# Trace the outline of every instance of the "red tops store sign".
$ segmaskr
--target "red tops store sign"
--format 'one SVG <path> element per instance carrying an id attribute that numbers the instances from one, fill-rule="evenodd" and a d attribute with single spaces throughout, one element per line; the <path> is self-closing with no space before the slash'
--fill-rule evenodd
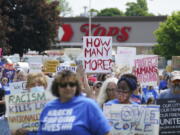
<path id="1" fill-rule="evenodd" d="M 129 32 L 131 31 L 131 27 L 127 26 L 119 27 L 115 26 L 111 26 L 107 28 L 104 27 L 99 24 L 92 24 L 91 26 L 92 36 L 110 36 L 115 37 L 118 42 L 124 42 L 128 40 L 129 38 Z M 73 29 L 72 31 L 71 25 L 67 24 L 65 24 L 62 26 L 64 33 L 63 38 L 60 40 L 66 42 L 71 40 L 71 39 L 73 35 Z M 84 24 L 80 26 L 80 31 L 86 35 L 84 36 L 88 36 L 89 34 L 89 24 Z"/>

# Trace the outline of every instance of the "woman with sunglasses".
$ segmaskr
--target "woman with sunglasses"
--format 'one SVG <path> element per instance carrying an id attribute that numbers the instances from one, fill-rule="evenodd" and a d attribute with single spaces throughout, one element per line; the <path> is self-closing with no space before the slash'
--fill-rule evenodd
<path id="1" fill-rule="evenodd" d="M 122 75 L 120 79 L 119 79 L 117 83 L 117 87 L 115 91 L 116 95 L 116 99 L 114 99 L 106 103 L 107 104 L 138 104 L 130 100 L 133 93 L 137 88 L 137 80 L 136 76 L 135 76 L 132 74 L 125 74 L 123 75 Z"/>
<path id="2" fill-rule="evenodd" d="M 51 90 L 53 95 L 57 97 L 58 98 L 48 103 L 43 110 L 40 116 L 40 125 L 38 133 L 38 135 L 93 135 L 110 135 L 110 132 L 111 128 L 108 123 L 100 108 L 98 106 L 93 100 L 84 96 L 82 96 L 81 91 L 80 83 L 76 74 L 70 71 L 63 71 L 58 75 L 57 75 L 52 84 L 52 88 Z"/>

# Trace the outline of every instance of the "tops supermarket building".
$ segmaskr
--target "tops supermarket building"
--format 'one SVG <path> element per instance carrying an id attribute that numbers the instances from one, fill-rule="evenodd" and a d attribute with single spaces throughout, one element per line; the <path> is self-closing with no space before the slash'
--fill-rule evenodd
<path id="1" fill-rule="evenodd" d="M 113 50 L 117 51 L 116 50 L 117 47 L 136 47 L 137 51 L 137 54 L 150 54 L 153 46 L 157 43 L 154 35 L 153 32 L 159 27 L 160 23 L 166 20 L 166 16 L 153 16 L 151 17 L 98 17 L 92 18 L 91 33 L 92 36 L 112 36 L 113 40 Z M 63 27 L 59 29 L 59 34 L 58 36 L 60 40 L 60 42 L 55 45 L 56 47 L 61 48 L 82 48 L 82 40 L 83 36 L 88 36 L 89 30 L 89 19 L 87 18 L 81 17 L 77 17 L 75 18 L 61 18 L 62 26 Z"/>

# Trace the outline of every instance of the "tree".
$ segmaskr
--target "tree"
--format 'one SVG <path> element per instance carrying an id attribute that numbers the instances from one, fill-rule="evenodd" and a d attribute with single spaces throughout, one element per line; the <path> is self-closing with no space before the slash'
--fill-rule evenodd
<path id="1" fill-rule="evenodd" d="M 154 48 L 154 53 L 166 57 L 168 59 L 169 59 L 173 56 L 179 56 L 180 54 L 180 11 L 172 13 L 174 14 L 171 15 L 173 16 L 169 16 L 166 21 L 161 23 L 159 27 L 154 33 L 156 37 L 158 43 Z"/>
<path id="2" fill-rule="evenodd" d="M 100 12 L 96 9 L 91 9 L 90 12 L 92 17 L 97 16 L 99 13 Z"/>
<path id="3" fill-rule="evenodd" d="M 69 3 L 65 0 L 56 0 L 59 1 L 58 9 L 60 10 L 60 16 L 64 17 L 71 14 L 72 10 L 70 6 L 69 7 Z M 50 3 L 55 0 L 45 0 L 49 3 Z"/>
<path id="4" fill-rule="evenodd" d="M 58 27 L 60 18 L 59 17 L 59 10 L 57 10 L 57 7 L 59 3 L 60 2 L 54 1 L 50 3 L 47 3 L 46 0 L 0 0 L 1 4 L 0 8 L 2 12 L 1 14 L 4 16 L 8 16 L 9 19 L 7 23 L 7 27 L 12 31 L 7 32 L 5 36 L 9 39 L 8 40 L 7 44 L 11 46 L 11 53 L 19 53 L 20 55 L 21 56 L 29 50 L 27 49 L 35 50 L 39 52 L 41 52 L 47 49 L 49 49 L 52 44 L 55 43 L 55 38 L 57 34 L 56 32 Z"/>
<path id="5" fill-rule="evenodd" d="M 124 16 L 124 13 L 117 8 L 106 8 L 102 10 L 96 15 L 99 16 Z"/>
<path id="6" fill-rule="evenodd" d="M 148 9 L 146 0 L 137 0 L 137 3 L 133 2 L 129 2 L 125 5 L 127 5 L 126 13 L 125 11 L 126 16 L 153 16 L 153 14 L 152 13 L 148 13 Z"/>
<path id="7" fill-rule="evenodd" d="M 7 24 L 9 20 L 9 17 L 5 15 L 3 15 L 3 11 L 2 8 L 6 8 L 7 7 L 2 7 L 3 3 L 3 2 L 4 1 L 0 0 L 0 31 L 1 29 L 0 36 L 0 48 L 4 49 L 3 50 L 4 55 L 5 54 L 9 54 L 10 52 L 10 47 L 7 43 L 8 39 L 6 36 L 6 35 L 10 30 Z"/>

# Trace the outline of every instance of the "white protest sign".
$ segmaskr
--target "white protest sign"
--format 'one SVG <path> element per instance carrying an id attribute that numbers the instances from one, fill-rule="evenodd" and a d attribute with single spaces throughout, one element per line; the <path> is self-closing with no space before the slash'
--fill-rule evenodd
<path id="1" fill-rule="evenodd" d="M 11 94 L 16 94 L 23 93 L 27 92 L 26 85 L 27 82 L 26 81 L 23 81 L 19 82 L 14 82 L 9 84 L 9 89 L 10 87 Z"/>
<path id="2" fill-rule="evenodd" d="M 16 130 L 20 128 L 25 128 L 31 131 L 33 130 L 37 130 L 37 129 L 39 125 L 39 117 L 41 112 L 44 107 L 44 106 L 48 101 L 47 97 L 45 93 L 46 92 L 29 92 L 27 93 L 17 94 L 13 95 L 9 95 L 4 99 L 6 99 L 8 120 L 9 124 L 11 130 Z"/>
<path id="3" fill-rule="evenodd" d="M 133 72 L 136 76 L 138 79 L 138 80 L 141 84 L 142 85 L 148 85 L 157 86 L 158 76 L 158 56 L 154 55 L 138 55 L 140 56 L 136 56 L 136 58 L 134 62 L 135 66 L 134 67 Z"/>
<path id="4" fill-rule="evenodd" d="M 109 121 L 112 127 L 112 135 L 133 135 L 137 134 L 146 135 L 159 135 L 159 117 L 160 113 L 159 106 L 155 105 L 150 106 L 142 105 L 137 105 L 127 104 L 129 105 L 121 104 L 115 104 L 111 105 L 105 105 L 103 109 L 103 111 L 106 117 Z"/>
<path id="5" fill-rule="evenodd" d="M 37 73 L 42 72 L 42 64 L 40 63 L 31 63 L 29 64 L 30 68 L 30 73 Z"/>
<path id="6" fill-rule="evenodd" d="M 127 72 L 131 73 L 132 72 L 132 68 L 134 65 L 134 60 L 136 56 L 136 48 L 130 47 L 118 47 L 117 50 L 117 54 L 115 58 L 115 61 L 116 65 L 117 65 L 121 68 L 126 67 L 127 69 L 126 73 Z"/>
<path id="7" fill-rule="evenodd" d="M 86 72 L 91 73 L 104 73 L 111 72 L 112 56 L 112 37 L 107 37 L 95 36 L 89 37 L 83 37 L 83 56 L 84 54 L 83 65 L 84 67 Z"/>
<path id="8" fill-rule="evenodd" d="M 62 65 L 64 66 L 59 65 L 58 67 L 57 65 L 56 72 L 57 73 L 62 72 L 64 70 L 69 70 L 73 72 L 76 72 L 76 68 L 78 67 L 74 66 L 70 66 Z"/>

